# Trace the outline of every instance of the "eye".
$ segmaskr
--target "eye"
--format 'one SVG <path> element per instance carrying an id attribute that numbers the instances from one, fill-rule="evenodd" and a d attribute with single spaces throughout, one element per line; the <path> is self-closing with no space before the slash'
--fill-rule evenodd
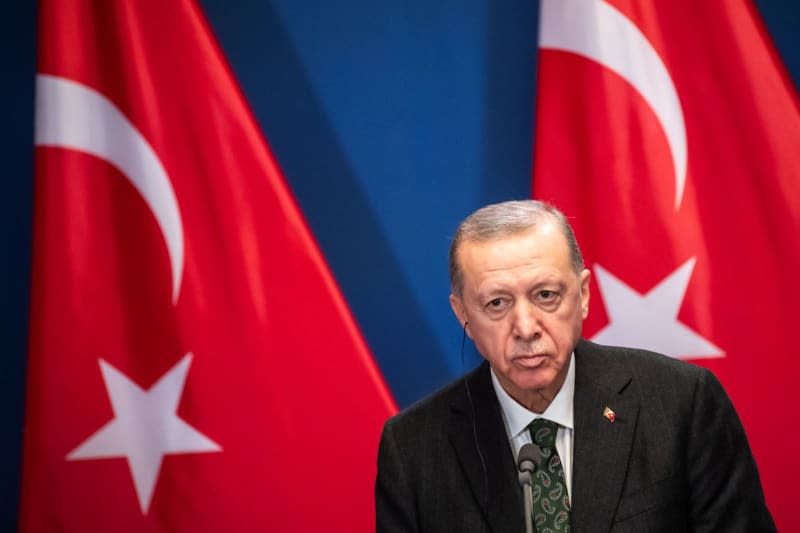
<path id="1" fill-rule="evenodd" d="M 487 307 L 496 309 L 501 307 L 503 304 L 503 300 L 500 298 L 496 298 L 492 300 L 487 304 Z"/>
<path id="2" fill-rule="evenodd" d="M 504 311 L 508 306 L 508 301 L 506 298 L 498 297 L 488 301 L 485 305 L 486 310 L 491 313 L 496 313 Z"/>
<path id="3" fill-rule="evenodd" d="M 558 290 L 542 289 L 536 292 L 534 296 L 536 303 L 542 308 L 548 310 L 555 310 L 559 305 L 561 298 L 561 294 Z"/>
<path id="4" fill-rule="evenodd" d="M 551 290 L 541 290 L 538 294 L 538 298 L 541 300 L 549 301 L 557 297 L 557 293 L 555 291 Z"/>

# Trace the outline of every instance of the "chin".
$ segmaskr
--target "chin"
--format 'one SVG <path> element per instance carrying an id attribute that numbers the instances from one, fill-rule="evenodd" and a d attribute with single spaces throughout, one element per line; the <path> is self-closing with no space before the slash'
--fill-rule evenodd
<path id="1" fill-rule="evenodd" d="M 515 386 L 522 390 L 536 390 L 546 388 L 551 385 L 554 381 L 557 373 L 549 369 L 544 371 L 540 370 L 538 371 L 532 370 L 530 371 L 518 372 L 513 381 Z"/>

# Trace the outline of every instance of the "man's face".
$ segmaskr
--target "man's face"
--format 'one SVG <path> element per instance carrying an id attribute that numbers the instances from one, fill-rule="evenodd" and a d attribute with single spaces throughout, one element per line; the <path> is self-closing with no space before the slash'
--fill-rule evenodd
<path id="1" fill-rule="evenodd" d="M 567 241 L 555 221 L 543 220 L 530 230 L 496 240 L 484 242 L 463 241 L 457 255 L 463 276 L 462 297 L 450 296 L 451 305 L 461 324 L 468 323 L 466 331 L 482 355 L 490 364 L 505 390 L 520 403 L 533 410 L 546 397 L 545 408 L 559 390 L 566 376 L 570 355 L 581 334 L 582 323 L 588 313 L 590 272 L 586 269 L 579 275 L 572 269 Z"/>

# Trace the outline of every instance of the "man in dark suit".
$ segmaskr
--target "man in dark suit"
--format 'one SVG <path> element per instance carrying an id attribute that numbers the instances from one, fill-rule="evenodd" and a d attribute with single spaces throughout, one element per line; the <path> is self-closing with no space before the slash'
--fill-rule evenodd
<path id="1" fill-rule="evenodd" d="M 460 225 L 450 250 L 451 304 L 455 315 L 486 361 L 479 368 L 388 421 L 381 437 L 376 486 L 377 532 L 523 532 L 526 524 L 516 461 L 521 446 L 534 441 L 544 453 L 535 477 L 534 515 L 538 531 L 600 532 L 775 531 L 741 423 L 720 383 L 707 370 L 646 351 L 602 346 L 580 339 L 582 324 L 588 313 L 590 277 L 569 224 L 558 210 L 541 202 L 531 200 L 490 205 L 475 212 Z"/>

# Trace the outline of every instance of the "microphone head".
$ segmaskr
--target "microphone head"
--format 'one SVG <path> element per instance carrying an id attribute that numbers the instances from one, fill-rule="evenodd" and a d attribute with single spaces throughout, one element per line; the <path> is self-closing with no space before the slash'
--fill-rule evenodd
<path id="1" fill-rule="evenodd" d="M 534 473 L 541 459 L 542 453 L 540 448 L 536 445 L 532 443 L 528 443 L 523 445 L 519 452 L 517 461 L 519 470 Z"/>

